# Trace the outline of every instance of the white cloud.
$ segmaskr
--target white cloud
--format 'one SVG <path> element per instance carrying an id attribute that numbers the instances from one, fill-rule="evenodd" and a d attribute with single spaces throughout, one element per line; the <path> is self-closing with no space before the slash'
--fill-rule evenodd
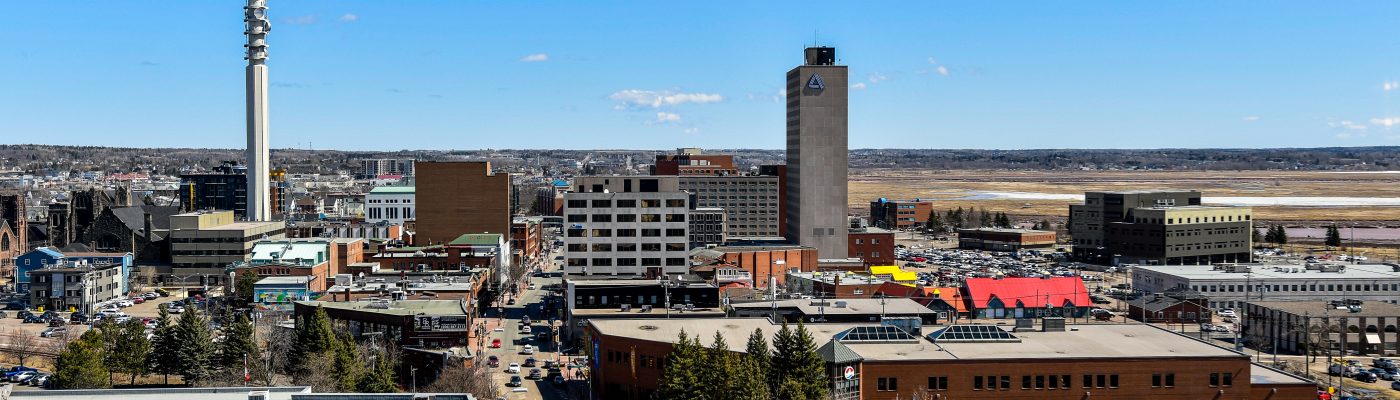
<path id="1" fill-rule="evenodd" d="M 346 13 L 339 17 L 339 21 L 344 22 L 357 22 L 359 18 L 357 14 L 350 13 Z"/>
<path id="2" fill-rule="evenodd" d="M 1241 119 L 1244 121 L 1248 122 L 1259 121 L 1261 118 L 1259 116 L 1255 116 L 1251 115 L 1252 116 L 1246 116 Z"/>
<path id="3" fill-rule="evenodd" d="M 872 73 L 868 75 L 868 79 L 870 83 L 878 83 L 882 81 L 888 80 L 888 76 L 878 73 Z"/>
<path id="4" fill-rule="evenodd" d="M 699 128 L 687 128 L 683 130 L 684 133 L 689 134 L 695 134 L 701 131 L 700 130 Z"/>
<path id="5" fill-rule="evenodd" d="M 851 90 L 852 89 L 861 90 L 866 88 L 867 87 L 865 83 L 861 82 L 857 83 L 850 85 Z"/>
<path id="6" fill-rule="evenodd" d="M 1393 90 L 1400 89 L 1400 82 L 1395 81 L 1383 82 L 1383 90 L 1388 92 Z"/>
<path id="7" fill-rule="evenodd" d="M 628 89 L 612 93 L 608 98 L 620 103 L 616 108 L 621 109 L 642 107 L 657 108 L 664 106 L 671 106 L 688 103 L 704 104 L 722 102 L 724 97 L 718 94 L 676 92 L 670 91 L 659 91 Z"/>
<path id="8" fill-rule="evenodd" d="M 777 90 L 777 95 L 772 98 L 774 103 L 781 104 L 783 100 L 787 98 L 787 93 L 785 88 L 781 88 Z"/>
<path id="9" fill-rule="evenodd" d="M 681 120 L 681 116 L 677 113 L 663 112 L 656 113 L 656 118 L 653 123 L 661 124 L 673 122 L 677 122 Z"/>
<path id="10" fill-rule="evenodd" d="M 1329 127 L 1336 129 L 1342 129 L 1351 131 L 1364 132 L 1368 130 L 1368 126 L 1348 120 L 1344 120 L 1340 121 L 1328 122 Z M 1347 134 L 1348 138 L 1351 134 Z"/>
<path id="11" fill-rule="evenodd" d="M 1369 122 L 1374 125 L 1382 126 L 1388 129 L 1395 126 L 1400 126 L 1400 117 L 1386 117 L 1382 118 L 1372 118 Z"/>
<path id="12" fill-rule="evenodd" d="M 535 54 L 531 54 L 523 57 L 518 61 L 525 62 L 541 62 L 549 60 L 549 56 L 545 53 L 537 53 Z"/>
<path id="13" fill-rule="evenodd" d="M 941 65 L 936 67 L 936 72 L 940 75 L 944 76 L 948 76 L 949 75 L 949 71 L 947 67 Z"/>
<path id="14" fill-rule="evenodd" d="M 927 60 L 928 64 L 932 65 L 936 65 L 939 63 L 932 57 L 928 57 Z"/>

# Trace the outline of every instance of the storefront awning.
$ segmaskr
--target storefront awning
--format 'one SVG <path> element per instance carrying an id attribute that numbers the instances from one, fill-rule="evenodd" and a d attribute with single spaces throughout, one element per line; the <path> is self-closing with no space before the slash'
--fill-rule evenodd
<path id="1" fill-rule="evenodd" d="M 1366 333 L 1366 339 L 1368 344 L 1378 344 L 1382 343 L 1381 339 L 1377 333 Z"/>

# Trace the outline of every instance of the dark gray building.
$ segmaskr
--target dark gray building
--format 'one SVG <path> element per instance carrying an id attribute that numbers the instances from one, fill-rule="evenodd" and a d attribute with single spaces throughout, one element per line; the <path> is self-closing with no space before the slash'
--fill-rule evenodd
<path id="1" fill-rule="evenodd" d="M 1200 193 L 1195 191 L 1131 191 L 1127 192 L 1086 192 L 1084 204 L 1070 206 L 1070 230 L 1076 256 L 1087 261 L 1112 264 L 1132 263 L 1148 265 L 1201 265 L 1224 262 L 1250 262 L 1252 211 L 1247 207 L 1209 207 L 1200 205 Z"/>
<path id="2" fill-rule="evenodd" d="M 830 47 L 810 47 L 805 50 L 805 63 L 789 71 L 786 78 L 787 118 L 787 171 L 786 192 L 787 236 L 790 241 L 818 249 L 819 258 L 845 258 L 848 253 L 846 221 L 847 211 L 848 129 L 848 70 L 846 66 L 836 65 L 835 49 Z"/>
<path id="3" fill-rule="evenodd" d="M 1361 354 L 1382 355 L 1397 355 L 1397 343 L 1400 339 L 1397 328 L 1400 323 L 1400 305 L 1377 302 L 1347 301 L 1337 300 L 1332 302 L 1318 301 L 1251 301 L 1244 305 L 1244 323 L 1240 334 L 1267 348 L 1274 347 L 1281 353 L 1300 354 L 1311 348 L 1329 351 L 1351 350 Z"/>

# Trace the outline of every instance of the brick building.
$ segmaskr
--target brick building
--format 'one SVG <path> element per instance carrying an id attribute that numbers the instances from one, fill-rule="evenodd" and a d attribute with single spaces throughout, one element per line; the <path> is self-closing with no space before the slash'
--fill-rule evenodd
<path id="1" fill-rule="evenodd" d="M 752 246 L 720 246 L 713 248 L 691 250 L 690 256 L 693 264 L 719 264 L 733 267 L 746 271 L 753 280 L 753 288 L 767 288 L 771 277 L 775 279 L 778 285 L 782 285 L 786 274 L 791 270 L 806 272 L 816 271 L 818 266 L 817 251 L 811 247 L 791 245 L 756 245 Z"/>
<path id="2" fill-rule="evenodd" d="M 1128 306 L 1127 317 L 1141 322 L 1154 323 L 1184 323 L 1188 324 L 1206 322 L 1210 321 L 1209 299 L 1201 293 L 1186 289 L 1184 290 L 1173 290 L 1162 293 L 1153 293 L 1127 302 Z"/>
<path id="3" fill-rule="evenodd" d="M 869 227 L 857 229 L 850 229 L 848 236 L 848 257 L 861 259 L 867 265 L 893 265 L 895 261 L 894 249 L 895 243 L 894 232 L 876 227 Z"/>
<path id="4" fill-rule="evenodd" d="M 521 217 L 517 216 L 512 219 L 510 238 L 512 251 L 515 252 L 513 263 L 525 263 L 535 261 L 539 258 L 545 248 L 543 236 L 543 219 L 538 217 Z"/>
<path id="5" fill-rule="evenodd" d="M 1023 229 L 993 228 L 958 229 L 959 249 L 1011 252 L 1026 249 L 1038 249 L 1053 248 L 1056 243 L 1056 233 L 1052 231 L 1046 231 Z"/>
<path id="6" fill-rule="evenodd" d="M 732 155 L 708 155 L 702 154 L 702 150 L 698 148 L 682 148 L 677 150 L 676 154 L 664 155 L 656 155 L 655 163 L 650 169 L 651 175 L 699 175 L 703 176 L 738 175 L 738 171 L 734 163 Z"/>
<path id="7" fill-rule="evenodd" d="M 824 271 L 820 272 L 788 272 L 783 284 L 788 293 L 802 294 L 816 298 L 834 298 L 847 299 L 870 298 L 881 292 L 882 286 L 889 280 L 870 275 L 859 275 L 852 272 L 834 271 Z"/>
<path id="8" fill-rule="evenodd" d="M 512 220 L 511 199 L 512 186 L 508 174 L 492 172 L 490 162 L 434 162 L 422 161 L 415 164 L 416 184 L 416 218 L 415 243 L 421 245 L 444 244 L 466 233 L 492 233 L 509 235 Z"/>
<path id="9" fill-rule="evenodd" d="M 932 201 L 914 200 L 889 200 L 882 198 L 870 203 L 871 223 L 877 227 L 889 229 L 911 229 L 923 227 L 926 223 L 932 210 Z"/>
<path id="10" fill-rule="evenodd" d="M 1030 399 L 1075 400 L 1105 398 L 1143 398 L 1180 400 L 1315 399 L 1315 385 L 1295 376 L 1250 363 L 1250 356 L 1201 342 L 1151 325 L 1121 324 L 1066 325 L 1052 319 L 1037 328 L 1009 331 L 993 325 L 956 325 L 924 328 L 919 334 L 873 323 L 805 324 L 817 344 L 831 380 L 829 391 L 834 399 Z M 682 330 L 706 343 L 717 331 L 734 343 L 757 330 L 770 338 L 782 327 L 764 318 L 729 318 L 725 319 L 626 319 L 589 321 L 586 332 L 594 398 L 631 400 L 652 398 L 665 367 L 666 358 Z M 743 346 L 731 346 L 733 352 L 744 353 Z"/>

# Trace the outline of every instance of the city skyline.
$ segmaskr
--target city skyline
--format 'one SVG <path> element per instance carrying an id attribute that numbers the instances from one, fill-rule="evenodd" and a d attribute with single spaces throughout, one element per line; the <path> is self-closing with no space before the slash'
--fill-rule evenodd
<path id="1" fill-rule="evenodd" d="M 368 2 L 271 2 L 268 13 L 277 32 L 271 59 L 272 148 L 362 150 L 512 148 L 783 148 L 782 71 L 800 61 L 797 50 L 814 43 L 841 48 L 841 63 L 851 67 L 850 148 L 1145 148 L 1374 146 L 1400 144 L 1400 113 L 1392 97 L 1400 93 L 1400 57 L 1392 54 L 1398 28 L 1387 19 L 1400 5 L 1379 2 L 1350 4 L 1346 10 L 1295 2 L 1270 8 L 1202 3 L 1127 5 L 1108 3 L 1001 6 L 929 4 L 811 15 L 805 11 L 834 9 L 820 5 L 728 3 L 704 6 L 615 3 L 516 7 L 454 3 L 398 4 L 391 8 Z M 6 143 L 151 147 L 242 148 L 243 137 L 241 3 L 83 5 L 23 2 L 11 8 L 21 15 L 65 16 L 19 20 L 10 26 L 26 35 L 24 45 L 2 56 L 15 78 L 0 105 L 7 110 Z"/>

